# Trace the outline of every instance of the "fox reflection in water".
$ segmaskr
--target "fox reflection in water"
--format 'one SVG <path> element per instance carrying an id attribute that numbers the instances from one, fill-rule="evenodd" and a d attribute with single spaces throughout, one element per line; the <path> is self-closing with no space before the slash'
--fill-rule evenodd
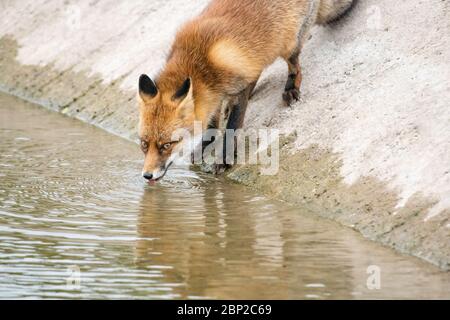
<path id="1" fill-rule="evenodd" d="M 342 253 L 341 240 L 334 238 L 333 228 L 325 229 L 313 227 L 314 219 L 299 218 L 297 210 L 276 205 L 261 197 L 256 197 L 252 194 L 242 195 L 242 188 L 228 185 L 226 191 L 222 189 L 222 185 L 211 183 L 204 187 L 190 190 L 164 190 L 146 189 L 143 195 L 138 223 L 138 234 L 141 239 L 152 238 L 157 240 L 151 241 L 139 240 L 136 249 L 138 264 L 142 266 L 149 264 L 171 267 L 163 270 L 167 282 L 184 284 L 178 290 L 181 297 L 193 296 L 230 298 L 281 298 L 304 297 L 303 292 L 308 285 L 316 284 L 315 292 L 326 295 L 328 289 L 320 283 L 325 279 L 331 288 L 347 288 L 352 286 L 350 276 L 341 266 L 349 265 Z M 321 233 L 320 242 L 317 240 L 317 233 Z"/>
<path id="2" fill-rule="evenodd" d="M 255 195 L 239 186 L 220 181 L 208 180 L 191 187 L 161 186 L 155 189 L 149 188 L 143 192 L 137 226 L 139 239 L 136 245 L 136 261 L 139 267 L 161 266 L 164 283 L 180 284 L 173 290 L 182 298 L 197 297 L 231 299 L 264 299 L 335 298 L 339 299 L 358 298 L 392 298 L 443 297 L 448 296 L 448 275 L 424 268 L 425 264 L 415 259 L 405 260 L 401 256 L 388 254 L 390 250 L 366 240 L 350 229 L 338 226 L 334 223 L 314 217 L 308 212 Z M 370 290 L 367 284 L 369 275 L 367 270 L 376 265 L 382 270 L 381 290 Z M 154 241 L 142 240 L 150 238 Z"/>

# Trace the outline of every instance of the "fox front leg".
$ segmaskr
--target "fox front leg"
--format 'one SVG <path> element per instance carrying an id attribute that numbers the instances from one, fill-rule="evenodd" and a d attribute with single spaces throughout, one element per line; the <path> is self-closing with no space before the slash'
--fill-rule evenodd
<path id="1" fill-rule="evenodd" d="M 231 100 L 231 109 L 226 128 L 228 130 L 232 130 L 235 134 L 237 129 L 241 129 L 243 126 L 246 112 L 250 95 L 255 87 L 256 83 L 252 83 L 243 91 L 238 95 L 237 100 Z M 225 131 L 223 143 L 223 164 L 215 164 L 215 174 L 221 174 L 227 169 L 231 168 L 235 162 L 236 148 L 236 138 L 233 134 L 233 141 L 229 141 L 229 137 Z"/>
<path id="2" fill-rule="evenodd" d="M 208 125 L 208 130 L 210 130 L 219 129 L 220 125 L 220 112 L 217 112 L 214 116 L 211 121 Z M 206 148 L 211 144 L 215 142 L 215 140 L 213 136 L 212 139 L 209 141 L 202 140 L 202 153 L 203 154 Z"/>

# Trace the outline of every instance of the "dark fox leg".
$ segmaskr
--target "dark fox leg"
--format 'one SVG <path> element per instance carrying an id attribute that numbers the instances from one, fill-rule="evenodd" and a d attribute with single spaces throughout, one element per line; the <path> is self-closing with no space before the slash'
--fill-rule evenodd
<path id="1" fill-rule="evenodd" d="M 319 11 L 321 2 L 319 1 L 308 1 L 308 6 L 307 10 L 309 13 L 302 22 L 297 37 L 297 45 L 291 54 L 290 52 L 284 57 L 289 67 L 289 76 L 286 84 L 285 91 L 282 98 L 289 107 L 294 101 L 298 101 L 300 98 L 300 89 L 302 81 L 302 72 L 300 64 L 300 59 L 299 57 L 303 47 L 310 35 L 310 30 L 317 20 L 317 16 Z"/>
<path id="2" fill-rule="evenodd" d="M 201 159 L 197 159 L 196 156 L 196 152 L 199 150 L 195 149 L 191 154 L 191 163 L 194 164 L 200 164 L 195 162 L 198 161 L 203 161 L 204 153 L 206 148 L 211 144 L 215 142 L 214 135 L 209 142 L 204 139 L 202 140 L 201 151 Z M 209 124 L 207 128 L 208 130 L 211 129 L 218 129 L 219 127 L 219 113 L 217 113 L 212 119 Z"/>
<path id="3" fill-rule="evenodd" d="M 300 51 L 296 49 L 293 54 L 286 61 L 289 68 L 289 72 L 288 79 L 286 83 L 285 90 L 283 94 L 283 99 L 288 107 L 295 101 L 298 101 L 300 98 L 300 90 L 302 79 L 302 73 L 299 59 Z"/>
<path id="4" fill-rule="evenodd" d="M 208 129 L 217 129 L 219 128 L 220 120 L 220 112 L 218 112 L 213 118 L 209 124 L 208 127 Z M 202 141 L 202 155 L 205 150 L 205 148 L 215 141 L 214 137 L 212 137 L 211 141 Z"/>
<path id="5" fill-rule="evenodd" d="M 238 95 L 237 100 L 231 101 L 235 103 L 231 108 L 231 112 L 229 116 L 226 128 L 228 130 L 237 130 L 243 128 L 244 121 L 250 95 L 255 87 L 256 83 L 252 83 L 242 92 Z M 223 164 L 216 164 L 216 174 L 222 173 L 226 169 L 231 167 L 234 164 L 236 148 L 236 139 L 232 142 L 228 141 L 226 132 L 224 133 L 223 150 Z M 226 145 L 234 143 L 234 151 L 232 154 L 231 151 Z"/>

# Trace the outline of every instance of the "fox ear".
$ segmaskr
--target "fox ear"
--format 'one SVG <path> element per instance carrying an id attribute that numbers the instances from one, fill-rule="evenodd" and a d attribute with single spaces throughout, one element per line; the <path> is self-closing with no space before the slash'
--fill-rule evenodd
<path id="1" fill-rule="evenodd" d="M 191 79 L 189 78 L 187 79 L 186 79 L 182 85 L 174 95 L 173 98 L 175 100 L 179 100 L 184 98 L 190 93 L 191 89 Z"/>
<path id="2" fill-rule="evenodd" d="M 139 93 L 141 98 L 145 101 L 151 99 L 152 99 L 158 94 L 158 90 L 155 84 L 147 75 L 144 74 L 140 76 L 139 81 Z"/>
<path id="3" fill-rule="evenodd" d="M 173 100 L 179 100 L 180 102 L 179 107 L 178 105 L 178 110 L 181 116 L 186 116 L 184 115 L 192 114 L 194 111 L 194 103 L 193 90 L 193 86 L 191 78 L 187 78 L 177 92 L 175 94 L 173 97 Z"/>

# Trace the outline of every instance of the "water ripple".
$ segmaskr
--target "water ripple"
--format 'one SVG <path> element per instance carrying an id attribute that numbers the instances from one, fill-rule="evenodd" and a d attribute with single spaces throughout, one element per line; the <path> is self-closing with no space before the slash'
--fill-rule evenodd
<path id="1" fill-rule="evenodd" d="M 415 260 L 404 257 L 368 242 L 352 231 L 310 216 L 305 211 L 273 201 L 218 178 L 181 168 L 173 168 L 162 183 L 155 187 L 148 187 L 140 176 L 142 158 L 138 146 L 114 137 L 92 127 L 0 95 L 0 111 L 3 121 L 0 130 L 0 298 L 37 299 L 124 299 L 136 298 L 153 299 L 196 299 L 200 298 L 247 299 L 449 298 L 449 276 Z M 368 265 L 379 265 L 384 273 L 383 289 L 375 292 L 366 287 Z M 67 281 L 79 276 L 80 287 L 71 287 Z"/>

